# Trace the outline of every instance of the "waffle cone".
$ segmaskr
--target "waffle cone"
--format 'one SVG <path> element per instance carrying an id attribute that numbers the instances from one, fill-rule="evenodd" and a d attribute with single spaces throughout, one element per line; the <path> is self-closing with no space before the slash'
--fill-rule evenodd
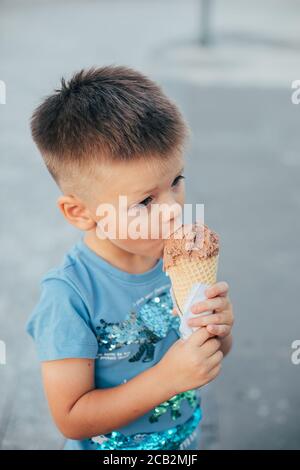
<path id="1" fill-rule="evenodd" d="M 194 283 L 201 283 L 211 285 L 216 282 L 218 265 L 219 254 L 203 259 L 190 259 L 184 258 L 178 259 L 175 265 L 169 267 L 167 271 L 171 281 L 174 294 L 177 303 L 182 313 L 185 302 Z"/>

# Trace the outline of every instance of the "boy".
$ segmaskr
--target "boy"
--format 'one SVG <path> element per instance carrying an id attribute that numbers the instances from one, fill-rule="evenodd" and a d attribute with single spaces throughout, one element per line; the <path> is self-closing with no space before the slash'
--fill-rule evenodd
<path id="1" fill-rule="evenodd" d="M 59 429 L 67 438 L 65 449 L 197 449 L 201 414 L 199 388 L 214 379 L 219 373 L 222 359 L 231 347 L 232 306 L 229 300 L 227 283 L 218 282 L 207 291 L 208 301 L 195 304 L 195 313 L 212 309 L 218 314 L 191 320 L 191 326 L 202 326 L 185 341 L 179 339 L 179 319 L 174 314 L 169 279 L 162 269 L 163 234 L 165 225 L 174 230 L 176 215 L 160 221 L 158 238 L 129 236 L 128 222 L 135 222 L 136 209 L 140 209 L 144 223 L 150 221 L 153 203 L 184 206 L 183 151 L 188 128 L 176 105 L 164 95 L 159 86 L 137 71 L 123 66 L 108 66 L 77 72 L 67 84 L 63 78 L 61 88 L 47 98 L 34 112 L 31 124 L 32 134 L 48 169 L 62 193 L 58 200 L 58 206 L 68 222 L 83 232 L 81 238 L 66 254 L 60 265 L 48 271 L 41 280 L 41 296 L 27 324 L 27 331 L 34 338 L 41 363 L 44 387 L 52 416 Z M 102 215 L 98 209 L 108 206 L 116 210 L 115 236 L 103 236 Z M 120 209 L 120 195 L 126 196 L 126 204 Z"/>

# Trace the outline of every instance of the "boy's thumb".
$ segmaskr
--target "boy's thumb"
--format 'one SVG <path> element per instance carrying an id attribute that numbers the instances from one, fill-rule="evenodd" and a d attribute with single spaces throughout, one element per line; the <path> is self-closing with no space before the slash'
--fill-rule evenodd
<path id="1" fill-rule="evenodd" d="M 208 339 L 213 337 L 213 335 L 212 334 L 208 332 L 206 327 L 200 327 L 192 333 L 187 340 L 191 343 L 196 345 L 198 346 L 202 346 Z"/>

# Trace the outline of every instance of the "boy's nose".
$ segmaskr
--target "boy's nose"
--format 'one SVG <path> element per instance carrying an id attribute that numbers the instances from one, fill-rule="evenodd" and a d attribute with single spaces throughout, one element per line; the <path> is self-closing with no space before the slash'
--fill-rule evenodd
<path id="1" fill-rule="evenodd" d="M 162 222 L 165 223 L 169 223 L 172 221 L 177 219 L 182 216 L 182 208 L 180 204 L 173 199 L 171 199 L 166 202 L 163 203 L 161 212 L 162 214 Z"/>
<path id="2" fill-rule="evenodd" d="M 169 238 L 169 236 L 177 230 L 181 226 L 183 222 L 182 217 L 182 210 L 181 206 L 177 203 L 175 207 L 173 202 L 169 209 L 170 210 L 165 212 L 165 219 L 163 215 L 162 220 L 162 224 L 163 238 Z"/>

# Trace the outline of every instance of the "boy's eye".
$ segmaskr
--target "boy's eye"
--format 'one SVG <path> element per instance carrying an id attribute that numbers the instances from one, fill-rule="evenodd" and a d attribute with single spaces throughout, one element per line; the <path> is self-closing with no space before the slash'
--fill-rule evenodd
<path id="1" fill-rule="evenodd" d="M 139 205 L 141 205 L 146 206 L 150 204 L 150 202 L 154 199 L 150 196 L 148 197 L 139 203 Z"/>
<path id="2" fill-rule="evenodd" d="M 150 196 L 148 197 L 139 203 L 139 205 L 148 206 L 151 202 L 154 199 L 152 198 L 154 197 Z M 180 175 L 176 177 L 172 184 L 172 186 L 176 186 L 180 181 L 180 180 L 186 178 L 182 175 Z"/>
<path id="3" fill-rule="evenodd" d="M 182 175 L 180 175 L 176 177 L 172 185 L 172 186 L 176 186 L 179 182 L 180 180 L 186 178 Z"/>

